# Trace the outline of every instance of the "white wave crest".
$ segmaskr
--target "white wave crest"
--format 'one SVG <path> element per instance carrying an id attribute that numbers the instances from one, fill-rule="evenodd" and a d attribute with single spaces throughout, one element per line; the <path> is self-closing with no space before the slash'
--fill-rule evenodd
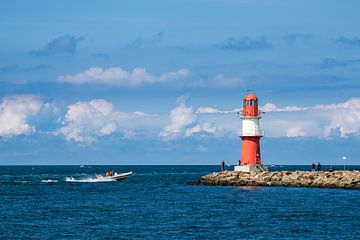
<path id="1" fill-rule="evenodd" d="M 116 181 L 115 179 L 105 178 L 94 178 L 96 177 L 92 178 L 80 179 L 76 179 L 73 177 L 66 177 L 65 180 L 67 182 L 81 182 L 85 183 L 100 182 L 111 182 Z"/>
<path id="2" fill-rule="evenodd" d="M 41 182 L 46 183 L 51 183 L 58 182 L 58 180 L 48 179 L 46 180 L 41 180 Z"/>

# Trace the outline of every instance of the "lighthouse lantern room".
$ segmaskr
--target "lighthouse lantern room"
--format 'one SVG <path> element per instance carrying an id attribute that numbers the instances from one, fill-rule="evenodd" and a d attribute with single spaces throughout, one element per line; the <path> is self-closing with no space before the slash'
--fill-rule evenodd
<path id="1" fill-rule="evenodd" d="M 267 171 L 266 167 L 261 164 L 260 139 L 263 135 L 263 131 L 261 130 L 259 125 L 259 121 L 261 117 L 261 112 L 258 108 L 258 97 L 254 94 L 249 94 L 244 97 L 243 102 L 243 108 L 241 117 L 242 119 L 242 129 L 239 130 L 239 136 L 242 140 L 242 149 L 241 160 L 239 161 L 239 165 L 235 166 L 235 171 L 250 172 L 256 172 Z"/>

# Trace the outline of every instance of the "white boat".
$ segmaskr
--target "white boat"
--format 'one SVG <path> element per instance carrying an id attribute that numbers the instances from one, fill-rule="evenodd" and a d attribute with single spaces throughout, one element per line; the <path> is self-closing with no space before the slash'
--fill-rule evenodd
<path id="1" fill-rule="evenodd" d="M 132 175 L 132 171 L 130 172 L 118 174 L 116 172 L 114 175 L 109 177 L 109 178 L 117 180 L 117 181 L 125 179 L 130 176 Z"/>
<path id="2" fill-rule="evenodd" d="M 103 180 L 110 179 L 115 180 L 117 181 L 125 179 L 130 176 L 131 176 L 133 172 L 131 171 L 132 172 L 123 173 L 119 173 L 121 174 L 116 173 L 112 176 L 106 176 L 98 175 L 97 174 L 96 179 L 105 179 Z"/>

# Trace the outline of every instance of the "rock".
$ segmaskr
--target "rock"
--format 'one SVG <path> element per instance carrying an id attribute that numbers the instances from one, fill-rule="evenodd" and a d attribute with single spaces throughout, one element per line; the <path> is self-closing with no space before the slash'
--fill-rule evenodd
<path id="1" fill-rule="evenodd" d="M 360 189 L 360 171 L 343 171 L 325 172 L 289 171 L 272 172 L 250 173 L 227 171 L 223 171 L 221 172 L 216 172 L 202 177 L 198 180 L 189 182 L 188 185 L 210 185 L 233 186 L 283 186 L 306 187 L 339 188 Z"/>

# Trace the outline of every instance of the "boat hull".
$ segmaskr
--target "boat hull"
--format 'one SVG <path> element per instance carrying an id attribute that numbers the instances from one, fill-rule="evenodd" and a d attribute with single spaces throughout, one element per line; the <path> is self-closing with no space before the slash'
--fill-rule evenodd
<path id="1" fill-rule="evenodd" d="M 125 173 L 119 174 L 112 176 L 108 178 L 113 179 L 117 181 L 123 180 L 127 178 L 132 175 L 132 172 L 129 172 Z"/>

